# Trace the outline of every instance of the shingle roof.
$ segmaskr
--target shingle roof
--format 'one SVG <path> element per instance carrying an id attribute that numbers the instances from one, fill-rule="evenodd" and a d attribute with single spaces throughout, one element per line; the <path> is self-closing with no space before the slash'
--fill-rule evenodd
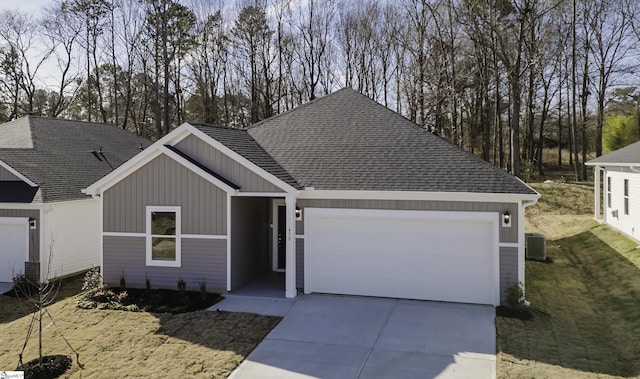
<path id="1" fill-rule="evenodd" d="M 343 89 L 292 110 L 265 120 L 248 129 L 248 133 L 275 162 L 294 178 L 300 187 L 313 187 L 317 190 L 365 190 L 535 194 L 532 189 L 516 178 L 420 127 L 409 120 L 351 89 Z M 252 142 L 243 139 L 242 145 L 249 147 L 249 151 L 236 147 L 237 142 L 212 136 L 246 157 L 251 151 Z"/>
<path id="2" fill-rule="evenodd" d="M 640 141 L 639 141 L 622 148 L 588 161 L 587 164 L 591 165 L 596 164 L 600 164 L 604 165 L 609 164 L 619 164 L 640 165 Z"/>
<path id="3" fill-rule="evenodd" d="M 300 189 L 300 186 L 293 177 L 248 134 L 247 130 L 222 127 L 200 123 L 190 123 L 195 127 L 209 136 L 215 139 L 229 148 L 276 177 L 295 188 Z"/>
<path id="4" fill-rule="evenodd" d="M 138 153 L 140 145 L 146 147 L 152 144 L 149 140 L 108 124 L 74 121 L 68 120 L 29 116 L 0 125 L 0 159 L 38 185 L 42 201 L 49 202 L 81 199 L 87 197 L 79 191 L 91 184 Z M 31 201 L 40 201 L 37 196 Z M 98 153 L 102 147 L 102 154 Z"/>

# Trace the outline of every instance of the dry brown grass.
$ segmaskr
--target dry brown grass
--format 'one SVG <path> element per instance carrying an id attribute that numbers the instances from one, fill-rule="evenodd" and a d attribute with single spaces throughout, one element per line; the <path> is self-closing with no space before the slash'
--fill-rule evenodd
<path id="1" fill-rule="evenodd" d="M 176 377 L 215 378 L 226 377 L 255 347 L 278 322 L 281 318 L 242 313 L 222 313 L 202 311 L 174 315 L 101 310 L 84 310 L 76 308 L 72 297 L 67 297 L 74 290 L 67 288 L 61 295 L 61 300 L 48 308 L 54 319 L 55 326 L 48 319 L 44 324 L 44 354 L 73 354 L 60 335 L 61 332 L 80 354 L 81 368 L 74 359 L 74 364 L 64 377 L 75 378 Z M 0 355 L 0 370 L 15 370 L 30 319 L 16 299 L 5 296 L 0 296 Z M 30 341 L 24 357 L 25 362 L 37 357 L 37 338 L 35 334 Z"/>
<path id="2" fill-rule="evenodd" d="M 526 278 L 527 298 L 536 310 L 534 320 L 530 322 L 503 318 L 496 319 L 498 338 L 497 374 L 501 378 L 589 378 L 640 377 L 640 261 L 640 252 L 636 248 L 637 244 L 610 228 L 592 220 L 593 192 L 589 187 L 557 183 L 533 186 L 544 196 L 539 206 L 531 208 L 527 215 L 527 230 L 545 233 L 547 240 L 547 254 L 554 261 L 550 264 L 527 261 L 526 266 Z"/>

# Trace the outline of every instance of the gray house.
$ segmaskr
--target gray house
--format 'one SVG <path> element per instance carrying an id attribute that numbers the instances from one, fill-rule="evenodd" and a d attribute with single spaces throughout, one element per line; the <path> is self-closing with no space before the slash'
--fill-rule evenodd
<path id="1" fill-rule="evenodd" d="M 285 273 L 279 289 L 288 297 L 295 297 L 300 291 L 474 303 L 498 305 L 506 287 L 524 281 L 524 208 L 535 203 L 540 196 L 523 182 L 430 133 L 396 113 L 350 89 L 343 89 L 243 130 L 199 124 L 183 124 L 138 155 L 84 190 L 88 194 L 100 197 L 102 216 L 102 264 L 105 283 L 117 285 L 122 274 L 130 286 L 143 286 L 147 277 L 154 287 L 174 288 L 181 277 L 191 289 L 206 280 L 207 286 L 233 292 L 265 273 L 276 271 Z"/>
<path id="2" fill-rule="evenodd" d="M 29 116 L 0 125 L 0 282 L 10 282 L 15 275 L 26 273 L 32 277 L 48 279 L 68 275 L 100 264 L 100 201 L 81 194 L 81 189 L 96 181 L 139 152 L 141 147 L 150 146 L 150 141 L 111 125 Z"/>

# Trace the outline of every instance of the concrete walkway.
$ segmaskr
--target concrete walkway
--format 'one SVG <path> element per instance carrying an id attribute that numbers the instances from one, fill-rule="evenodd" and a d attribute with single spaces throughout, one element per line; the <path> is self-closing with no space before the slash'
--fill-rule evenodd
<path id="1" fill-rule="evenodd" d="M 495 378 L 495 337 L 494 308 L 490 306 L 331 295 L 304 295 L 298 297 L 290 306 L 283 319 L 229 377 L 236 379 L 259 378 L 484 378 Z"/>

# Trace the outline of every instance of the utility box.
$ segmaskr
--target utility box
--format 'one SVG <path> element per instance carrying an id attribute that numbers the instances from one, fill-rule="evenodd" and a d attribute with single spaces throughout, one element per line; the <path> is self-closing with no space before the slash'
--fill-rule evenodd
<path id="1" fill-rule="evenodd" d="M 525 233 L 525 254 L 527 259 L 540 260 L 546 260 L 546 243 L 544 234 L 538 233 Z"/>

